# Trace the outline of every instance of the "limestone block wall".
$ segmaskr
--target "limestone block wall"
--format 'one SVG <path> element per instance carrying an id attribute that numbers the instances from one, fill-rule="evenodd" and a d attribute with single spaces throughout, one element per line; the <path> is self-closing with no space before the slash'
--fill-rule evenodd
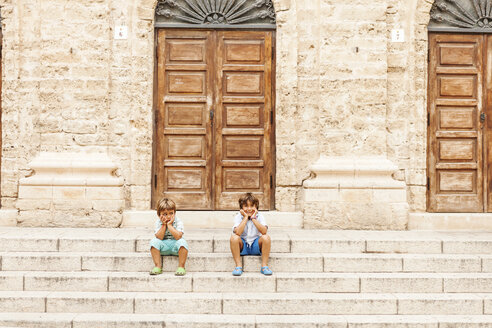
<path id="1" fill-rule="evenodd" d="M 407 195 L 411 212 L 426 212 L 427 124 L 427 56 L 428 41 L 427 26 L 429 19 L 429 13 L 434 0 L 390 0 L 388 6 L 387 22 L 389 31 L 394 28 L 404 29 L 406 38 L 405 43 L 396 43 L 388 42 L 388 73 L 387 132 L 388 158 L 399 166 L 400 171 L 397 175 L 399 179 L 404 179 L 407 185 Z"/>
<path id="2" fill-rule="evenodd" d="M 309 179 L 311 174 L 309 167 L 323 154 L 328 156 L 357 155 L 386 155 L 387 51 L 387 26 L 386 17 L 388 4 L 386 0 L 360 1 L 312 0 L 314 1 L 289 1 L 290 9 L 289 24 L 295 24 L 296 33 L 288 35 L 289 43 L 283 48 L 291 53 L 296 51 L 295 72 L 287 71 L 283 68 L 282 55 L 277 56 L 277 99 L 277 209 L 284 211 L 303 210 L 301 187 L 304 180 Z M 280 84 L 296 82 L 297 90 L 291 90 L 297 93 L 288 99 L 282 98 L 284 91 Z M 289 32 L 283 24 L 279 24 L 277 33 L 281 36 L 277 46 L 280 55 L 284 45 L 281 40 L 283 34 Z M 281 119 L 290 117 L 294 119 Z"/>
<path id="3" fill-rule="evenodd" d="M 124 178 L 124 208 L 148 209 L 150 202 L 150 183 L 152 159 L 152 99 L 153 77 L 153 13 L 154 1 L 105 1 L 43 0 L 39 1 L 23 0 L 9 1 L 1 1 L 3 41 L 3 98 L 2 109 L 3 139 L 1 193 L 2 209 L 15 208 L 19 190 L 19 180 L 32 174 L 28 164 L 39 152 L 93 152 L 107 153 L 119 168 L 118 174 Z M 127 40 L 114 40 L 113 32 L 115 25 L 128 25 L 130 33 Z"/>
<path id="4" fill-rule="evenodd" d="M 274 0 L 277 17 L 276 51 L 276 209 L 282 211 L 304 211 L 303 182 L 313 177 L 309 167 L 322 156 L 385 156 L 398 167 L 394 178 L 407 183 L 407 199 L 412 211 L 425 211 L 426 127 L 426 73 L 427 23 L 432 0 Z M 152 103 L 153 97 L 154 28 L 153 22 L 156 0 L 0 0 L 2 18 L 3 44 L 2 124 L 3 130 L 1 189 L 2 209 L 18 209 L 19 181 L 32 174 L 28 164 L 41 152 L 75 153 L 84 151 L 106 153 L 118 168 L 118 175 L 123 178 L 124 210 L 148 210 L 150 205 L 153 125 Z M 406 34 L 406 43 L 392 43 L 389 38 L 392 28 L 403 28 Z M 119 25 L 128 25 L 128 39 L 114 40 L 114 28 Z"/>

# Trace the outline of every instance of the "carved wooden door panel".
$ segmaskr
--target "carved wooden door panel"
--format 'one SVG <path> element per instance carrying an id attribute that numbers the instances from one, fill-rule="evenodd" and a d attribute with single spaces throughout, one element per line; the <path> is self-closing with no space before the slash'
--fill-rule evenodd
<path id="1" fill-rule="evenodd" d="M 225 209 L 237 209 L 238 194 L 248 191 L 252 192 L 259 198 L 262 209 L 270 209 L 270 203 L 271 185 L 273 181 L 271 166 L 271 132 L 273 120 L 272 103 L 272 32 L 255 32 L 221 31 L 217 35 L 218 46 L 216 75 L 217 79 L 217 117 L 215 130 L 216 134 L 216 147 L 215 200 L 216 208 Z"/>
<path id="2" fill-rule="evenodd" d="M 155 138 L 153 203 L 163 195 L 172 198 L 180 209 L 237 209 L 238 196 L 245 192 L 253 192 L 259 198 L 262 209 L 270 209 L 273 179 L 272 174 L 273 161 L 272 128 L 273 121 L 272 72 L 272 32 L 256 31 L 231 31 L 159 29 L 157 44 L 156 119 Z"/>
<path id="3" fill-rule="evenodd" d="M 2 84 L 2 63 L 3 61 L 2 54 L 3 36 L 1 26 L 0 28 L 0 146 L 3 145 L 2 134 Z M 0 173 L 1 171 L 2 153 L 0 150 Z M 1 184 L 1 177 L 0 179 L 0 186 Z"/>
<path id="4" fill-rule="evenodd" d="M 156 127 L 154 163 L 154 202 L 164 195 L 174 200 L 179 209 L 212 209 L 213 204 L 211 191 L 213 174 L 212 159 L 212 133 L 209 115 L 212 108 L 214 87 L 213 76 L 214 36 L 211 31 L 169 30 L 160 29 L 158 32 L 157 67 Z"/>
<path id="5" fill-rule="evenodd" d="M 429 177 L 428 210 L 434 212 L 484 212 L 484 189 L 483 136 L 482 132 L 483 126 L 480 119 L 483 110 L 483 50 L 485 37 L 481 35 L 468 35 L 437 34 L 431 33 L 429 37 L 429 128 L 428 173 Z"/>
<path id="6" fill-rule="evenodd" d="M 481 121 L 484 121 L 484 137 L 485 141 L 484 154 L 483 156 L 485 161 L 485 183 L 484 187 L 486 194 L 486 212 L 492 212 L 492 153 L 491 149 L 492 145 L 492 36 L 486 35 L 483 37 L 486 38 L 484 53 L 484 64 L 485 96 L 484 111 L 486 116 L 482 115 Z"/>

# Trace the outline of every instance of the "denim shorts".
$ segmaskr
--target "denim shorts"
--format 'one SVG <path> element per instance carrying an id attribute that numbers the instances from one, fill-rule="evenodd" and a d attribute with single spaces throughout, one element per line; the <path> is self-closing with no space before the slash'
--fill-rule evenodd
<path id="1" fill-rule="evenodd" d="M 250 247 L 243 238 L 241 238 L 243 243 L 243 248 L 240 254 L 241 256 L 246 255 L 261 255 L 261 250 L 259 246 L 259 239 L 260 237 L 256 238 L 253 243 L 252 243 Z"/>

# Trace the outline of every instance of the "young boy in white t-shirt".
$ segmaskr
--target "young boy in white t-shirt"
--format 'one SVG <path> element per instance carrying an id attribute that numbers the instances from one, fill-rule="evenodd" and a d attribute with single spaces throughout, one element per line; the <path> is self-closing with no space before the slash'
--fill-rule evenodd
<path id="1" fill-rule="evenodd" d="M 259 204 L 259 200 L 250 193 L 246 193 L 239 200 L 240 213 L 237 214 L 234 219 L 233 234 L 230 240 L 230 246 L 233 257 L 236 264 L 236 267 L 232 273 L 235 276 L 239 276 L 243 273 L 243 269 L 241 265 L 241 256 L 246 255 L 261 255 L 262 261 L 260 272 L 265 275 L 272 275 L 272 271 L 268 268 L 268 263 L 271 246 L 271 238 L 267 234 L 268 226 L 262 214 L 258 212 Z"/>

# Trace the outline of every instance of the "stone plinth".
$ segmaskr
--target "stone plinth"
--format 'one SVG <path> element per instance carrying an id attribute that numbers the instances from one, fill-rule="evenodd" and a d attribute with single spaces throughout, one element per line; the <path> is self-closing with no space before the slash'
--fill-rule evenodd
<path id="1" fill-rule="evenodd" d="M 367 229 L 398 230 L 407 229 L 409 207 L 407 201 L 406 186 L 404 182 L 393 179 L 392 175 L 398 169 L 394 164 L 384 157 L 322 157 L 310 168 L 315 178 L 305 181 L 303 185 L 304 189 L 304 227 L 308 229 L 322 228 L 327 229 Z"/>
<path id="2" fill-rule="evenodd" d="M 18 225 L 25 226 L 58 226 L 81 227 L 118 227 L 121 223 L 124 206 L 123 179 L 115 175 L 117 167 L 105 153 L 54 153 L 46 152 L 39 155 L 29 165 L 34 172 L 32 176 L 20 179 L 19 186 L 19 195 L 16 205 L 19 211 Z"/>
<path id="3" fill-rule="evenodd" d="M 408 228 L 410 230 L 423 230 L 446 231 L 484 231 L 492 232 L 492 213 L 427 213 L 422 212 L 418 213 L 410 213 Z"/>

